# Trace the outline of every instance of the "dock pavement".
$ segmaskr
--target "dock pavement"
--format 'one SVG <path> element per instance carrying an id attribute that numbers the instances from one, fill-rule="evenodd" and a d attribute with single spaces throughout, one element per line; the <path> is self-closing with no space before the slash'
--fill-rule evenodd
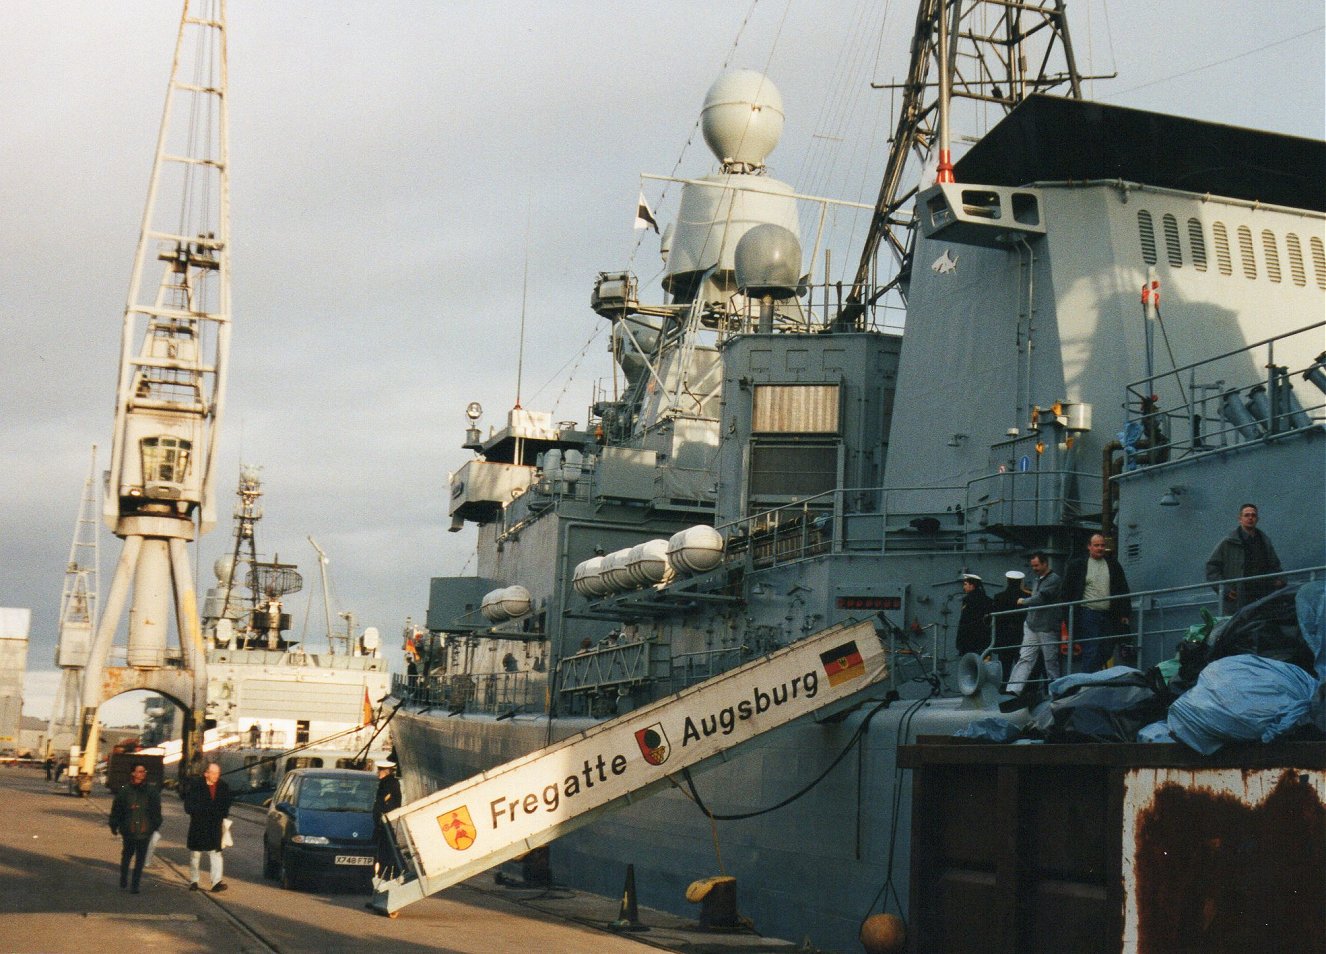
<path id="1" fill-rule="evenodd" d="M 88 798 L 73 797 L 45 780 L 40 768 L 0 766 L 0 792 L 4 821 L 0 828 L 0 952 L 130 954 L 225 952 L 229 954 L 340 954 L 442 952 L 473 954 L 537 951 L 541 954 L 643 954 L 658 949 L 695 954 L 789 954 L 800 949 L 789 943 L 747 933 L 717 934 L 700 931 L 695 922 L 640 907 L 641 933 L 616 933 L 608 928 L 621 912 L 621 901 L 559 887 L 544 889 L 499 886 L 491 874 L 478 876 L 385 918 L 364 909 L 367 895 L 349 888 L 288 891 L 261 877 L 262 808 L 240 804 L 234 809 L 236 845 L 224 852 L 227 892 L 188 891 L 187 818 L 176 795 L 163 793 L 163 834 L 155 865 L 145 870 L 139 895 L 118 888 L 120 840 L 110 834 L 107 819 L 112 797 L 101 785 Z M 209 885 L 204 855 L 201 884 Z"/>

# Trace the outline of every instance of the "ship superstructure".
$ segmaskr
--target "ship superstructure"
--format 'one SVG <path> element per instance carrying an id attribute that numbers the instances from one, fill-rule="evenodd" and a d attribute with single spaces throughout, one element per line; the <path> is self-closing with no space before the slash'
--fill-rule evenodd
<path id="1" fill-rule="evenodd" d="M 1246 499 L 1259 502 L 1291 583 L 1326 574 L 1326 352 L 1326 203 L 1324 143 L 1098 104 L 1041 93 L 1025 75 L 1001 80 L 1012 110 L 953 164 L 952 180 L 882 188 L 873 247 L 889 249 L 901 267 L 884 281 L 816 292 L 799 237 L 798 193 L 760 174 L 782 103 L 768 78 L 741 72 L 718 80 L 704 103 L 706 137 L 722 171 L 684 182 L 675 224 L 663 235 L 665 304 L 647 306 L 630 272 L 600 273 L 591 305 L 609 321 L 626 388 L 582 426 L 519 408 L 485 440 L 473 420 L 464 445 L 477 455 L 451 477 L 452 525 L 479 524 L 478 577 L 432 579 L 426 637 L 410 639 L 416 670 L 398 684 L 393 731 L 409 802 L 835 625 L 872 618 L 890 650 L 890 680 L 849 713 L 774 730 L 727 761 L 552 845 L 556 876 L 611 895 L 632 863 L 643 903 L 677 909 L 688 883 L 722 868 L 741 882 L 741 907 L 763 931 L 848 950 L 872 906 L 906 911 L 908 786 L 894 759 L 897 744 L 986 716 L 977 692 L 989 671 L 961 670 L 954 647 L 961 573 L 1000 581 L 1040 550 L 1060 569 L 1099 531 L 1111 540 L 1134 591 L 1133 661 L 1145 668 L 1172 654 L 1179 634 L 1218 599 L 1202 577 L 1206 557 Z M 958 34 L 973 3 L 921 3 L 914 55 L 933 58 L 945 22 Z M 894 149 L 937 148 L 929 110 L 919 107 Z M 893 292 L 906 298 L 906 332 L 877 324 L 870 304 Z M 1046 5 L 1068 65 L 1075 74 L 1060 5 Z"/>
<path id="2" fill-rule="evenodd" d="M 346 634 L 334 635 L 328 619 L 327 648 L 319 651 L 293 635 L 285 598 L 301 590 L 304 581 L 295 564 L 262 558 L 256 544 L 257 526 L 263 514 L 260 471 L 247 465 L 240 470 L 234 513 L 235 529 L 232 551 L 214 561 L 215 584 L 207 592 L 202 612 L 208 670 L 206 714 L 210 725 L 205 743 L 211 757 L 219 761 L 238 791 L 268 792 L 286 770 L 302 767 L 367 767 L 385 757 L 387 739 L 378 726 L 379 707 L 388 690 L 390 678 L 377 630 L 371 626 L 357 632 L 348 613 Z"/>

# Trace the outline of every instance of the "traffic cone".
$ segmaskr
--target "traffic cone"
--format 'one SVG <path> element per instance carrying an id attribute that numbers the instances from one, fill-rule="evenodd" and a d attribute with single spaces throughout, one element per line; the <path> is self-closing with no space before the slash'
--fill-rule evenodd
<path id="1" fill-rule="evenodd" d="M 619 912 L 618 919 L 610 923 L 609 927 L 616 931 L 639 932 L 649 929 L 639 921 L 634 871 L 634 864 L 628 864 L 626 874 L 625 884 Z"/>

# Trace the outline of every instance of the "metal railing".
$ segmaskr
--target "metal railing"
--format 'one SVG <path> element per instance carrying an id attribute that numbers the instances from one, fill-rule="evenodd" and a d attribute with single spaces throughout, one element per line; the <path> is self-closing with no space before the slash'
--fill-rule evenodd
<path id="1" fill-rule="evenodd" d="M 994 523 L 1061 524 L 1068 514 L 1100 511 L 1100 475 L 1070 470 L 1048 470 L 990 474 L 960 486 L 837 488 L 718 525 L 734 552 L 748 552 L 752 564 L 762 567 L 788 563 L 823 554 L 872 553 L 914 548 L 939 549 L 946 533 L 951 537 L 953 550 L 963 548 L 962 534 Z M 918 509 L 921 499 L 936 506 Z M 1023 521 L 1016 515 L 1031 514 Z"/>
<path id="2" fill-rule="evenodd" d="M 1127 421 L 1135 426 L 1144 442 L 1129 459 L 1137 464 L 1153 464 L 1273 437 L 1310 427 L 1326 418 L 1326 401 L 1314 399 L 1306 406 L 1300 405 L 1292 384 L 1294 377 L 1311 381 L 1317 389 L 1326 389 L 1326 374 L 1321 357 L 1298 369 L 1276 364 L 1276 345 L 1306 350 L 1309 355 L 1320 349 L 1325 320 L 1134 382 L 1126 387 Z M 1172 410 L 1159 410 L 1151 400 L 1161 383 L 1173 380 L 1181 402 Z M 1223 376 L 1201 381 L 1199 376 L 1228 374 L 1241 371 L 1241 383 L 1228 383 Z M 1252 378 L 1247 373 L 1254 368 L 1264 369 L 1265 375 Z M 1246 367 L 1235 368 L 1239 358 Z"/>
<path id="3" fill-rule="evenodd" d="M 422 677 L 394 674 L 392 680 L 392 695 L 424 708 L 434 708 L 456 713 L 463 712 L 485 713 L 502 715 L 520 712 L 543 712 L 546 699 L 547 683 L 546 673 L 524 670 L 515 672 Z"/>
<path id="4" fill-rule="evenodd" d="M 1065 614 L 1062 628 L 1067 633 L 1056 641 L 1061 659 L 1061 676 L 1077 672 L 1075 648 L 1091 643 L 1132 645 L 1136 650 L 1136 667 L 1145 669 L 1173 656 L 1190 626 L 1202 623 L 1204 609 L 1213 617 L 1225 615 L 1223 605 L 1226 591 L 1231 587 L 1240 587 L 1250 583 L 1301 583 L 1326 578 L 1326 565 L 1288 571 L 1159 589 L 1134 591 L 1111 598 L 1129 600 L 1132 624 L 1126 632 L 1113 632 L 1089 639 L 1077 638 L 1079 612 L 1089 600 L 1066 601 L 990 613 L 990 641 L 980 655 L 985 656 L 1000 652 L 1017 653 L 1022 643 L 1001 646 L 997 644 L 997 621 L 1002 618 L 1022 617 L 1035 610 L 1059 609 Z M 1046 685 L 1051 679 L 1044 676 L 1027 680 L 1028 685 Z M 1005 680 L 1012 674 L 1004 672 Z"/>

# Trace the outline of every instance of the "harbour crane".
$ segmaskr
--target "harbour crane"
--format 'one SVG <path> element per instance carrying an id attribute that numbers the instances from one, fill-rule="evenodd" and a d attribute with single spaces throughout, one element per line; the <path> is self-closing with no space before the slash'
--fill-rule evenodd
<path id="1" fill-rule="evenodd" d="M 206 691 L 206 660 L 187 545 L 215 525 L 215 457 L 225 399 L 230 331 L 229 163 L 225 0 L 185 0 L 123 321 L 112 447 L 103 510 L 103 521 L 124 543 L 91 645 L 83 686 L 79 788 L 87 793 L 96 761 L 98 707 L 126 690 L 147 689 L 171 698 L 185 711 L 182 771 L 189 771 L 200 754 Z M 122 666 L 111 651 L 127 606 L 127 645 Z M 145 273 L 160 266 L 161 278 L 154 290 Z M 172 615 L 179 648 L 167 646 Z M 178 204 L 160 201 L 169 194 Z"/>

